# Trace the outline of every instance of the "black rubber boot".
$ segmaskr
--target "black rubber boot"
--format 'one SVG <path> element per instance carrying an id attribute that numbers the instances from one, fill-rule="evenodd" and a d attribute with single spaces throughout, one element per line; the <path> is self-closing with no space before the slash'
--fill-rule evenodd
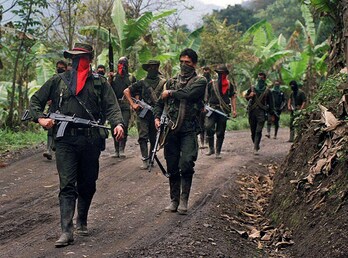
<path id="1" fill-rule="evenodd" d="M 148 154 L 149 156 L 148 146 L 147 142 L 141 142 L 139 143 L 142 157 L 142 163 L 143 163 L 140 167 L 140 169 L 144 170 L 148 169 Z"/>
<path id="2" fill-rule="evenodd" d="M 112 156 L 111 154 L 111 157 L 116 158 L 120 158 L 120 154 L 119 151 L 120 147 L 120 143 L 114 139 L 115 152 Z"/>
<path id="3" fill-rule="evenodd" d="M 63 247 L 68 245 L 73 244 L 74 240 L 73 235 L 73 218 L 75 209 L 76 199 L 60 198 L 60 204 L 61 224 L 62 234 L 59 239 L 55 242 L 55 246 L 58 247 Z"/>
<path id="4" fill-rule="evenodd" d="M 275 127 L 274 138 L 275 139 L 277 139 L 277 136 L 279 127 Z"/>
<path id="5" fill-rule="evenodd" d="M 256 132 L 255 136 L 254 145 L 254 154 L 257 155 L 258 155 L 258 152 L 260 148 L 261 136 L 261 132 Z"/>
<path id="6" fill-rule="evenodd" d="M 207 151 L 206 155 L 209 156 L 213 154 L 215 154 L 214 141 L 214 137 L 207 137 L 208 141 L 208 153 Z"/>
<path id="7" fill-rule="evenodd" d="M 188 177 L 181 177 L 181 192 L 179 205 L 177 209 L 177 212 L 181 215 L 185 215 L 187 214 L 188 206 L 188 201 L 190 193 L 190 191 L 192 183 L 192 176 Z"/>
<path id="8" fill-rule="evenodd" d="M 178 208 L 180 199 L 180 190 L 181 180 L 180 176 L 174 176 L 176 177 L 171 177 L 169 178 L 170 192 L 170 196 L 171 202 L 166 208 L 165 206 L 165 211 L 170 212 L 176 212 Z"/>
<path id="9" fill-rule="evenodd" d="M 290 133 L 290 137 L 288 142 L 294 142 L 295 135 L 295 131 L 293 130 L 291 130 Z"/>
<path id="10" fill-rule="evenodd" d="M 78 198 L 77 209 L 76 228 L 76 233 L 79 235 L 84 236 L 88 236 L 87 221 L 89 208 L 91 203 L 91 199 L 83 198 L 79 196 Z"/>
<path id="11" fill-rule="evenodd" d="M 222 146 L 224 139 L 222 138 L 217 138 L 216 143 L 216 159 L 221 159 L 221 152 Z"/>
<path id="12" fill-rule="evenodd" d="M 126 144 L 127 140 L 127 137 L 126 137 L 120 141 L 119 146 L 119 157 L 122 158 L 126 158 L 125 151 Z"/>

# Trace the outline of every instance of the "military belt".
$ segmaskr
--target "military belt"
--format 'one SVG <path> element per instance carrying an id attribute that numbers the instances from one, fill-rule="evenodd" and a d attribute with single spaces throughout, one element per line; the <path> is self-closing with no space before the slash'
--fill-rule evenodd
<path id="1" fill-rule="evenodd" d="M 90 137 L 99 135 L 99 133 L 98 128 L 68 128 L 64 133 L 64 135 L 69 136 L 83 136 Z"/>

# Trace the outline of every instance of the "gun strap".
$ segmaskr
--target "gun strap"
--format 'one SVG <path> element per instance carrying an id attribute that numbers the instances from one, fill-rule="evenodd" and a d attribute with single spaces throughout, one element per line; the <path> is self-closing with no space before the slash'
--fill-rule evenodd
<path id="1" fill-rule="evenodd" d="M 87 108 L 83 101 L 76 95 L 72 92 L 69 86 L 70 83 L 64 75 L 60 73 L 59 75 L 63 81 L 65 83 L 71 94 L 72 95 L 75 97 L 78 102 L 85 110 L 92 120 L 92 121 L 96 122 L 96 120 L 93 115 L 91 111 Z"/>
<path id="2" fill-rule="evenodd" d="M 180 101 L 178 115 L 177 120 L 173 124 L 170 129 L 175 133 L 175 132 L 179 131 L 183 123 L 185 117 L 186 109 L 186 100 L 183 99 L 181 100 Z M 194 76 L 189 80 L 185 86 L 186 87 L 195 82 L 199 77 L 197 75 L 195 76 Z M 174 82 L 175 85 L 176 80 L 172 80 L 170 79 L 165 84 L 163 88 L 163 90 L 166 90 L 168 82 Z M 165 104 L 165 108 L 169 109 L 168 108 L 167 105 L 168 105 L 166 101 Z"/>
<path id="3" fill-rule="evenodd" d="M 258 97 L 256 94 L 254 100 L 255 100 L 254 104 L 250 107 L 250 111 L 254 110 L 257 107 L 259 107 L 265 111 L 267 111 L 267 106 L 263 104 L 262 103 L 263 98 L 265 97 L 268 91 L 267 89 Z"/>
<path id="4" fill-rule="evenodd" d="M 222 97 L 219 91 L 218 87 L 218 83 L 217 81 L 213 81 L 212 86 L 215 94 L 219 102 L 219 105 L 221 109 L 222 110 L 226 112 L 229 112 L 230 108 L 229 107 L 222 98 Z M 230 86 L 229 84 L 229 89 L 227 90 L 230 90 Z"/>

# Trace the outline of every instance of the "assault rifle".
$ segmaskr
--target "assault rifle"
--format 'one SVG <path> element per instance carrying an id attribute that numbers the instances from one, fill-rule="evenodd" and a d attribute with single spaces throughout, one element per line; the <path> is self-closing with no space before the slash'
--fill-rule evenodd
<path id="1" fill-rule="evenodd" d="M 149 110 L 150 111 L 152 112 L 153 108 L 153 107 L 146 103 L 145 101 L 137 99 L 133 97 L 131 99 L 137 104 L 141 106 L 142 110 L 139 114 L 140 119 L 141 118 L 144 118 Z"/>
<path id="2" fill-rule="evenodd" d="M 169 118 L 168 118 L 165 110 L 164 110 L 161 116 L 160 121 L 160 125 L 157 131 L 155 143 L 149 159 L 149 164 L 148 171 L 151 172 L 152 167 L 154 163 L 154 161 L 156 161 L 164 176 L 168 177 L 169 179 L 170 175 L 165 169 L 159 160 L 157 156 L 157 152 L 159 149 L 160 142 L 165 136 L 169 122 Z"/>
<path id="3" fill-rule="evenodd" d="M 57 138 L 64 136 L 64 133 L 68 123 L 73 123 L 78 124 L 87 125 L 91 127 L 96 127 L 111 130 L 111 128 L 101 125 L 96 121 L 80 118 L 75 116 L 69 116 L 61 114 L 55 113 L 49 113 L 44 115 L 44 118 L 49 118 L 58 121 L 58 125 Z M 30 117 L 29 110 L 25 110 L 25 111 L 21 119 L 23 121 L 24 121 L 32 119 L 32 117 Z"/>
<path id="4" fill-rule="evenodd" d="M 211 116 L 213 112 L 214 112 L 226 118 L 227 119 L 231 119 L 228 115 L 221 111 L 213 108 L 207 105 L 205 105 L 205 110 L 206 108 L 207 112 L 206 116 L 209 117 Z"/>

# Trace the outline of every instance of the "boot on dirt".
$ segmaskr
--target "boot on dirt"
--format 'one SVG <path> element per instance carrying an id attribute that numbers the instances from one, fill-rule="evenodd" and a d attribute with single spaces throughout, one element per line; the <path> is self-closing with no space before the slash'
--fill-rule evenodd
<path id="1" fill-rule="evenodd" d="M 176 177 L 171 177 L 169 178 L 170 192 L 171 203 L 166 208 L 165 206 L 165 211 L 168 212 L 176 212 L 178 208 L 180 199 L 180 189 L 181 181 L 180 176 L 174 176 Z"/>
<path id="2" fill-rule="evenodd" d="M 110 156 L 113 158 L 120 158 L 119 147 L 120 149 L 119 145 L 119 141 L 118 143 L 114 138 L 115 153 Z"/>
<path id="3" fill-rule="evenodd" d="M 214 141 L 214 137 L 207 137 L 208 141 L 208 153 L 207 151 L 206 155 L 209 156 L 213 154 L 215 154 Z"/>
<path id="4" fill-rule="evenodd" d="M 125 138 L 121 140 L 119 146 L 119 157 L 122 158 L 126 158 L 125 152 L 125 148 L 127 139 Z"/>
<path id="5" fill-rule="evenodd" d="M 181 192 L 179 205 L 177 209 L 177 212 L 181 215 L 185 215 L 187 214 L 188 206 L 188 201 L 191 187 L 192 183 L 192 176 L 188 176 L 190 177 L 181 177 Z"/>
<path id="6" fill-rule="evenodd" d="M 289 142 L 294 142 L 295 134 L 294 130 L 291 130 L 290 133 L 290 137 L 288 141 Z"/>
<path id="7" fill-rule="evenodd" d="M 139 142 L 142 158 L 142 165 L 140 167 L 141 170 L 145 170 L 148 169 L 149 164 L 148 161 L 148 154 L 149 156 L 148 146 L 147 142 L 142 142 L 144 141 L 140 142 Z"/>
<path id="8" fill-rule="evenodd" d="M 217 159 L 221 159 L 222 158 L 221 156 L 221 152 L 222 146 L 224 139 L 222 138 L 217 138 L 216 143 L 216 154 L 215 158 Z"/>
<path id="9" fill-rule="evenodd" d="M 205 144 L 206 141 L 205 140 L 204 132 L 200 134 L 200 144 L 199 148 L 202 149 L 208 148 L 207 147 Z"/>
<path id="10" fill-rule="evenodd" d="M 266 133 L 265 137 L 270 138 L 271 130 L 271 125 L 269 124 L 267 124 L 267 135 Z"/>
<path id="11" fill-rule="evenodd" d="M 75 208 L 76 199 L 62 198 L 60 198 L 60 203 L 61 223 L 62 233 L 60 237 L 55 243 L 55 247 L 62 247 L 67 246 L 71 244 L 73 244 L 74 240 L 73 235 L 73 219 Z"/>
<path id="12" fill-rule="evenodd" d="M 275 127 L 274 138 L 275 139 L 277 139 L 278 129 L 280 128 Z"/>
<path id="13" fill-rule="evenodd" d="M 76 234 L 82 236 L 88 236 L 89 234 L 87 226 L 87 220 L 89 208 L 91 203 L 91 199 L 83 198 L 80 195 L 78 198 L 77 209 L 76 228 Z"/>

